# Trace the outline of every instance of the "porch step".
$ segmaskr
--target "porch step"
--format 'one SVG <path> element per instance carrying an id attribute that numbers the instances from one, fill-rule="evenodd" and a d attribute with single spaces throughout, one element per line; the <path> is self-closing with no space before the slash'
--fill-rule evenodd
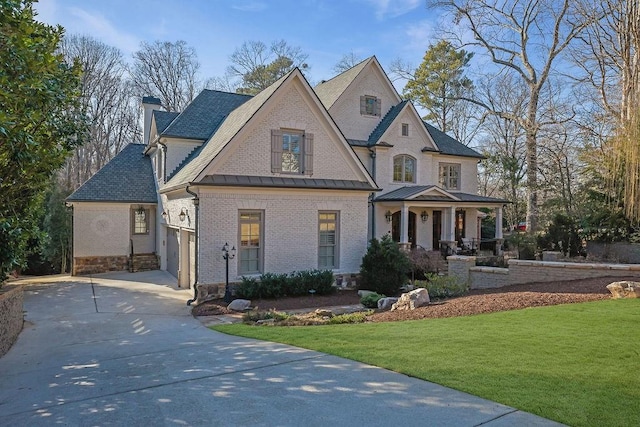
<path id="1" fill-rule="evenodd" d="M 159 268 L 158 256 L 154 253 L 150 253 L 146 254 L 133 254 L 130 259 L 130 272 L 136 272 L 143 271 L 158 270 Z"/>

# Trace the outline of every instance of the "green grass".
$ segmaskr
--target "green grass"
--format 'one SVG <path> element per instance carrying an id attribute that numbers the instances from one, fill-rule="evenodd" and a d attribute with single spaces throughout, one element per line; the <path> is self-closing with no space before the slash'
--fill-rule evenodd
<path id="1" fill-rule="evenodd" d="M 301 327 L 259 327 L 237 324 L 212 327 L 219 332 L 289 344 L 343 357 L 382 367 L 460 390 L 570 425 L 579 426 L 623 426 L 640 425 L 640 299 L 628 299 L 535 308 L 467 317 L 400 322 Z"/>

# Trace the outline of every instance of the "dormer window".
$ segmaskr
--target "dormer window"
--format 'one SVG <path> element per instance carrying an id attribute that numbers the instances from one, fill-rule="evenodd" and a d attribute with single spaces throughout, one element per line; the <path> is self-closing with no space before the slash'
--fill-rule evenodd
<path id="1" fill-rule="evenodd" d="M 370 116 L 381 116 L 381 99 L 374 96 L 369 95 L 365 95 L 360 97 L 360 114 Z"/>
<path id="2" fill-rule="evenodd" d="M 393 182 L 402 182 L 415 183 L 416 159 L 408 155 L 400 155 L 394 157 L 393 162 Z"/>
<path id="3" fill-rule="evenodd" d="M 407 137 L 405 136 L 409 136 L 409 124 L 407 123 L 402 123 L 401 128 L 401 135 Z"/>

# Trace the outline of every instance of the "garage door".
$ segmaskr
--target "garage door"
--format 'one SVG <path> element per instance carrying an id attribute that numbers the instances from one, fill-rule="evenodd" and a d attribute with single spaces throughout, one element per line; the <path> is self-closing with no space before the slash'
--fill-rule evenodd
<path id="1" fill-rule="evenodd" d="M 167 231 L 167 271 L 175 277 L 178 278 L 179 254 L 178 230 L 169 228 Z"/>

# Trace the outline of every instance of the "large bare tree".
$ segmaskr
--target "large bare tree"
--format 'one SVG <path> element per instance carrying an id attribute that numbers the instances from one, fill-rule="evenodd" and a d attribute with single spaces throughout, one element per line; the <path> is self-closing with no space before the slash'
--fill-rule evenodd
<path id="1" fill-rule="evenodd" d="M 591 19 L 577 13 L 574 0 L 427 0 L 430 5 L 441 8 L 451 13 L 455 23 L 472 36 L 470 40 L 461 36 L 457 39 L 460 47 L 467 46 L 486 54 L 497 68 L 510 71 L 525 83 L 527 90 L 527 109 L 524 117 L 516 116 L 508 111 L 493 111 L 490 106 L 476 99 L 470 99 L 498 116 L 517 121 L 525 131 L 527 174 L 527 230 L 534 233 L 538 228 L 538 133 L 544 122 L 538 114 L 541 94 L 562 53 L 590 22 Z"/>
<path id="2" fill-rule="evenodd" d="M 583 81 L 587 81 L 598 95 L 597 103 L 614 121 L 616 130 L 614 137 L 608 138 L 606 154 L 612 157 L 605 162 L 611 162 L 612 169 L 608 175 L 609 186 L 614 187 L 622 187 L 622 192 L 610 191 L 611 194 L 619 194 L 624 204 L 626 216 L 635 222 L 640 222 L 640 146 L 637 142 L 640 138 L 640 119 L 638 106 L 640 102 L 640 7 L 637 1 L 621 0 L 604 0 L 600 1 L 580 0 L 584 15 L 597 16 L 581 38 L 582 43 L 574 50 L 575 63 L 583 70 Z"/>
<path id="3" fill-rule="evenodd" d="M 156 41 L 152 43 L 142 42 L 141 47 L 133 56 L 134 61 L 131 70 L 131 78 L 138 97 L 147 96 L 157 96 L 161 101 L 162 107 L 169 111 L 181 111 L 192 101 L 202 88 L 198 74 L 200 66 L 195 50 L 184 41 L 180 40 L 175 42 L 162 41 Z"/>
<path id="4" fill-rule="evenodd" d="M 105 44 L 88 36 L 69 35 L 64 37 L 59 49 L 68 63 L 77 62 L 82 66 L 81 89 L 81 98 L 82 113 L 87 118 L 88 130 L 84 144 L 75 148 L 73 155 L 68 160 L 62 173 L 66 188 L 73 191 L 105 164 L 127 144 L 139 140 L 138 110 L 131 94 L 123 54 L 116 48 Z"/>

